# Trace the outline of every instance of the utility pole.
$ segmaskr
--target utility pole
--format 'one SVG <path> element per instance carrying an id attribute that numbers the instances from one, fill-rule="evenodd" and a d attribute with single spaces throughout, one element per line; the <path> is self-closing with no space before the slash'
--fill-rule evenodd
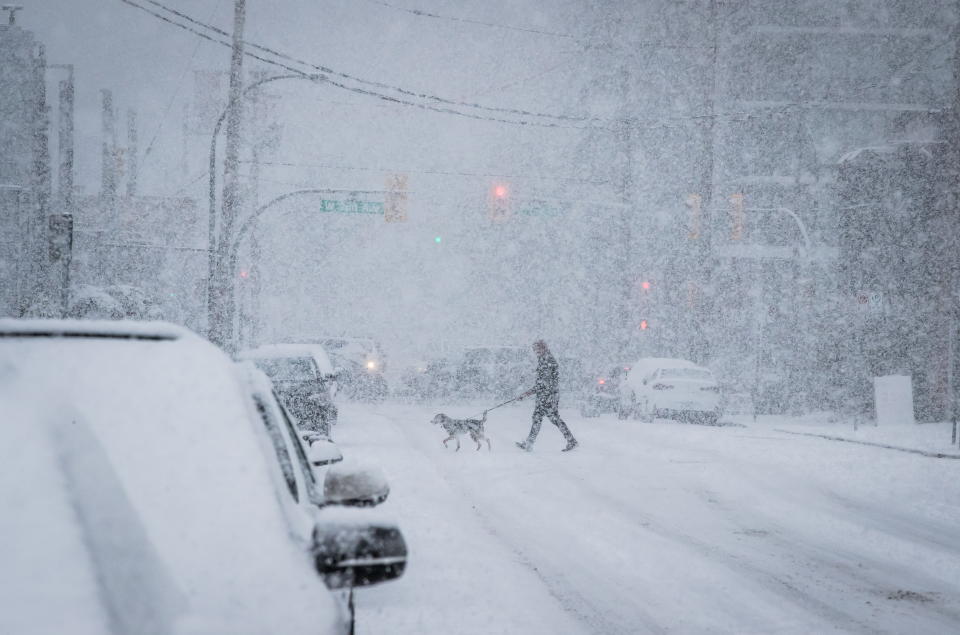
<path id="1" fill-rule="evenodd" d="M 224 178 L 220 230 L 217 246 L 217 265 L 213 284 L 215 308 L 211 315 L 210 333 L 212 341 L 232 353 L 234 345 L 235 292 L 230 265 L 229 248 L 233 241 L 234 222 L 242 204 L 241 185 L 239 181 L 239 167 L 243 98 L 243 62 L 244 50 L 243 33 L 245 21 L 245 0 L 235 0 L 234 23 L 230 72 L 229 97 L 227 107 Z"/>
<path id="2" fill-rule="evenodd" d="M 59 81 L 58 138 L 58 211 L 50 217 L 51 243 L 55 245 L 52 252 L 60 256 L 52 268 L 56 273 L 60 294 L 59 301 L 62 315 L 66 316 L 69 308 L 70 288 L 70 272 L 72 260 L 74 199 L 73 195 L 74 183 L 74 68 L 72 64 L 51 64 L 49 68 L 59 68 L 67 71 L 67 79 Z"/>
<path id="3" fill-rule="evenodd" d="M 699 287 L 694 312 L 693 331 L 691 345 L 691 358 L 706 364 L 709 360 L 713 333 L 710 328 L 713 309 L 713 296 L 711 286 L 711 272 L 713 268 L 713 251 L 712 247 L 714 226 L 713 200 L 715 185 L 716 119 L 716 104 L 718 88 L 719 58 L 719 32 L 717 0 L 709 0 L 707 19 L 711 42 L 708 49 L 710 57 L 710 75 L 705 101 L 705 115 L 702 120 L 703 148 L 698 190 L 701 196 L 702 229 L 700 233 L 695 255 L 695 280 Z"/>
<path id="4" fill-rule="evenodd" d="M 956 368 L 957 358 L 958 317 L 960 317 L 960 266 L 956 249 L 947 250 L 946 257 L 950 259 L 947 265 L 949 273 L 948 277 L 947 302 L 948 309 L 947 326 L 947 348 L 948 354 L 946 415 L 953 425 L 953 437 L 952 441 L 956 441 L 958 410 L 956 402 L 957 394 L 955 383 L 957 376 Z M 958 191 L 958 180 L 960 180 L 960 21 L 954 27 L 955 53 L 953 57 L 953 75 L 954 85 L 953 104 L 948 121 L 948 141 L 950 164 L 947 173 L 951 185 L 950 192 L 953 198 L 951 202 L 955 208 L 960 208 L 960 191 Z M 956 237 L 959 228 L 955 226 L 952 236 Z M 960 11 L 960 0 L 957 0 L 957 10 Z M 959 218 L 955 212 L 953 218 Z"/>
<path id="5" fill-rule="evenodd" d="M 131 199 L 136 196 L 137 191 L 138 173 L 138 151 L 137 116 L 136 110 L 131 109 L 127 109 L 127 140 L 126 157 L 127 171 L 126 196 Z"/>
<path id="6" fill-rule="evenodd" d="M 630 98 L 632 76 L 627 65 L 623 64 L 620 69 L 620 103 L 621 112 L 616 133 L 620 147 L 621 171 L 618 185 L 618 198 L 620 203 L 618 232 L 620 236 L 620 242 L 615 270 L 620 272 L 620 285 L 616 319 L 618 327 L 616 351 L 630 351 L 630 356 L 637 352 L 632 349 L 634 338 L 634 332 L 638 327 L 634 322 L 633 308 L 634 260 L 632 256 L 632 215 L 636 213 L 635 204 L 634 169 L 634 145 L 636 120 L 630 111 L 632 102 Z"/>

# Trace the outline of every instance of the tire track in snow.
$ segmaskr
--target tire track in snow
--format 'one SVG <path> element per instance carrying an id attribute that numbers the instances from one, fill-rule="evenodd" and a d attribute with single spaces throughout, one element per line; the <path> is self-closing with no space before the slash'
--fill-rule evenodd
<path id="1" fill-rule="evenodd" d="M 482 529 L 515 556 L 516 562 L 529 570 L 543 583 L 544 587 L 562 609 L 591 632 L 597 635 L 629 635 L 641 632 L 659 634 L 668 632 L 654 620 L 641 612 L 625 616 L 621 619 L 611 619 L 572 585 L 567 582 L 563 571 L 553 570 L 549 564 L 539 563 L 521 546 L 506 537 L 476 504 L 471 504 L 471 508 Z M 410 428 L 402 428 L 392 415 L 381 412 L 372 412 L 374 416 L 380 417 L 391 426 L 398 439 L 402 439 L 436 471 L 444 482 L 464 500 L 473 502 L 475 498 L 459 479 L 450 479 L 450 473 L 442 468 L 435 455 L 428 448 L 439 442 L 434 435 L 428 439 L 426 433 L 412 432 Z M 634 606 L 633 601 L 627 601 L 620 606 Z"/>
<path id="2" fill-rule="evenodd" d="M 887 624 L 881 618 L 873 618 L 870 625 L 816 596 L 842 599 L 845 606 L 850 606 L 849 592 L 860 590 L 860 598 L 875 611 L 883 611 L 890 619 L 902 615 L 901 605 L 895 607 L 884 603 L 887 596 L 901 589 L 901 585 L 908 580 L 915 589 L 938 588 L 936 582 L 900 564 L 877 560 L 869 555 L 813 543 L 797 532 L 796 528 L 789 527 L 765 515 L 756 514 L 748 508 L 734 508 L 719 504 L 715 495 L 704 490 L 700 484 L 685 475 L 687 487 L 716 509 L 723 511 L 728 521 L 745 533 L 758 526 L 778 528 L 760 540 L 778 549 L 772 555 L 793 564 L 787 569 L 799 575 L 805 568 L 812 569 L 807 579 L 791 582 L 766 567 L 746 563 L 752 552 L 737 553 L 704 543 L 686 533 L 676 523 L 656 525 L 657 521 L 646 515 L 651 529 L 667 537 L 674 535 L 686 541 L 691 541 L 706 553 L 712 548 L 722 555 L 731 565 L 763 575 L 790 591 L 789 599 L 803 598 L 806 605 L 819 608 L 822 614 L 873 632 Z M 960 618 L 957 611 L 936 602 L 923 603 L 924 613 L 913 613 L 914 621 L 925 622 L 929 632 L 948 632 L 956 628 Z M 816 491 L 802 499 L 794 495 L 794 509 L 807 511 L 811 503 L 830 512 L 831 516 L 850 522 L 863 520 L 862 516 L 855 516 L 846 505 L 830 504 L 827 500 L 831 492 Z M 762 469 L 744 470 L 742 464 L 735 464 L 720 457 L 717 451 L 687 445 L 676 449 L 714 455 L 716 463 L 744 477 L 749 473 L 747 484 L 762 482 Z M 873 529 L 910 542 L 915 541 L 918 535 L 928 540 L 927 532 L 889 532 L 881 525 Z M 634 503 L 630 498 L 609 497 L 607 493 L 595 489 L 597 495 L 606 496 L 627 507 Z M 956 548 L 936 539 L 932 544 L 947 551 L 956 559 Z M 744 516 L 749 513 L 762 522 L 743 523 Z M 942 620 L 934 625 L 931 613 L 937 613 Z M 900 529 L 908 528 L 901 518 L 896 522 Z M 824 571 L 834 574 L 825 579 L 817 574 Z M 815 595 L 801 590 L 797 584 L 810 588 Z M 884 512 L 879 517 L 897 518 Z M 645 510 L 636 510 L 638 514 L 645 515 Z M 891 632 L 900 632 L 896 626 Z M 810 484 L 800 483 L 808 489 Z M 866 517 L 873 517 L 873 510 Z"/>
<path id="3" fill-rule="evenodd" d="M 714 543 L 708 542 L 694 536 L 675 523 L 666 523 L 652 515 L 645 509 L 638 508 L 635 502 L 624 498 L 612 496 L 601 490 L 565 475 L 568 482 L 586 489 L 595 497 L 608 502 L 623 509 L 629 509 L 632 515 L 642 519 L 645 529 L 665 540 L 670 541 L 696 553 L 710 562 L 719 563 L 747 578 L 764 582 L 763 588 L 768 589 L 782 599 L 803 609 L 824 620 L 835 627 L 839 626 L 846 632 L 877 633 L 876 626 L 869 624 L 805 591 L 780 573 L 745 560 L 743 556 L 733 553 Z"/>

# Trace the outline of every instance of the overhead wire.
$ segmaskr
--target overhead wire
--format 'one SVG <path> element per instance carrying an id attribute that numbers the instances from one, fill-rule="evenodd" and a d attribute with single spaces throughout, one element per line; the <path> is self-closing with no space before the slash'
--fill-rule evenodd
<path id="1" fill-rule="evenodd" d="M 446 16 L 417 9 L 412 9 L 391 4 L 382 0 L 366 0 L 367 2 L 410 14 L 420 17 L 451 21 L 528 33 L 572 39 L 576 39 L 574 35 L 569 34 L 503 24 L 488 22 L 467 18 L 463 18 L 455 16 Z"/>
<path id="2" fill-rule="evenodd" d="M 676 117 L 641 123 L 638 119 L 625 120 L 621 119 L 606 120 L 595 117 L 590 118 L 540 113 L 522 110 L 491 107 L 445 99 L 424 93 L 418 93 L 401 88 L 359 78 L 332 70 L 327 67 L 310 63 L 252 42 L 244 42 L 250 46 L 273 56 L 323 72 L 325 75 L 315 80 L 347 91 L 380 99 L 391 103 L 483 121 L 530 127 L 558 129 L 587 130 L 604 128 L 611 131 L 616 129 L 599 125 L 566 125 L 558 123 L 509 119 L 465 112 L 448 107 L 415 102 L 366 88 L 348 85 L 329 78 L 331 74 L 365 84 L 392 90 L 408 95 L 447 104 L 533 116 L 584 122 L 613 124 L 617 127 L 630 127 L 636 129 L 679 128 L 666 122 L 728 117 L 738 117 L 751 118 L 769 115 L 755 115 L 748 113 L 717 113 Z M 228 48 L 233 47 L 230 42 L 212 36 L 143 6 L 140 2 L 147 2 L 181 18 L 224 37 L 231 37 L 228 32 L 195 19 L 156 0 L 119 0 L 167 23 L 192 33 L 204 39 Z M 246 56 L 261 62 L 310 78 L 311 74 L 294 66 L 244 50 Z"/>
<path id="3" fill-rule="evenodd" d="M 476 120 L 533 127 L 575 129 L 580 130 L 590 129 L 590 126 L 581 126 L 565 125 L 557 123 L 508 119 L 475 114 L 437 105 L 419 103 L 357 86 L 350 86 L 332 79 L 326 75 L 316 80 L 347 91 L 373 97 L 400 105 L 404 105 L 431 111 L 455 115 Z M 173 20 L 146 7 L 133 0 L 119 0 L 120 2 L 139 9 L 167 23 L 195 34 L 209 41 L 228 48 L 232 46 L 230 42 L 218 39 L 189 26 Z M 309 78 L 311 74 L 288 64 L 253 53 L 249 51 L 243 51 L 246 56 L 259 61 Z M 252 47 L 315 69 L 323 71 L 326 67 L 319 66 L 300 61 L 292 57 L 252 43 L 247 43 Z M 226 32 L 206 24 L 204 27 L 222 35 Z M 141 0 L 160 6 L 155 0 Z M 175 10 L 165 9 L 174 14 L 184 15 Z M 344 76 L 359 81 L 351 76 L 337 73 L 338 76 Z M 364 80 L 358 80 L 368 84 L 377 84 Z M 203 24 L 188 17 L 191 22 Z M 413 96 L 417 93 L 407 92 Z"/>
<path id="4" fill-rule="evenodd" d="M 173 104 L 178 97 L 188 70 L 186 68 L 182 75 L 161 116 L 160 122 L 145 150 L 143 156 L 144 161 L 149 157 L 156 142 L 159 136 L 162 131 Z M 198 39 L 190 56 L 188 64 L 192 64 L 200 48 L 201 43 Z M 207 20 L 212 19 L 222 0 L 217 0 Z"/>
<path id="5" fill-rule="evenodd" d="M 283 161 L 257 161 L 261 166 L 313 168 L 343 170 L 348 171 L 363 171 L 393 173 L 406 173 L 428 175 L 473 177 L 512 179 L 533 179 L 559 181 L 569 181 L 594 184 L 601 183 L 601 181 L 568 177 L 535 176 L 531 175 L 462 171 L 380 167 L 322 163 L 287 162 Z M 252 160 L 242 160 L 243 163 L 252 163 Z"/>
<path id="6" fill-rule="evenodd" d="M 310 62 L 245 39 L 245 44 L 253 48 L 290 62 L 302 65 L 317 71 L 376 88 L 396 92 L 407 97 L 417 98 L 449 106 L 456 106 L 527 117 L 545 118 L 564 121 L 581 122 L 591 121 L 589 117 L 539 112 L 522 109 L 500 107 L 449 99 L 428 93 L 415 91 L 373 80 L 369 80 L 334 69 L 327 66 Z M 157 0 L 142 0 L 203 28 L 208 29 L 224 37 L 231 37 L 230 33 L 215 26 L 200 21 L 182 12 L 167 6 Z"/>

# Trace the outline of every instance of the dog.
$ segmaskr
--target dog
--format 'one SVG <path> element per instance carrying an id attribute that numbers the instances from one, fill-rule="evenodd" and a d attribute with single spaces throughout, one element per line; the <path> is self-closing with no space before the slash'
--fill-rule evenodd
<path id="1" fill-rule="evenodd" d="M 442 413 L 436 415 L 432 420 L 433 425 L 440 424 L 449 436 L 443 440 L 444 447 L 447 447 L 447 442 L 454 439 L 457 443 L 457 452 L 460 448 L 459 436 L 468 433 L 473 441 L 477 444 L 477 450 L 481 450 L 481 441 L 486 441 L 489 451 L 491 448 L 490 440 L 484 435 L 484 426 L 486 419 L 486 410 L 481 419 L 454 419 Z"/>

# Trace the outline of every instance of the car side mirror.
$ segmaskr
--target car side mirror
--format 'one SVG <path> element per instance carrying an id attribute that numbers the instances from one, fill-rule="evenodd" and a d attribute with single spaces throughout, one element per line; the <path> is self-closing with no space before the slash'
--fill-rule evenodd
<path id="1" fill-rule="evenodd" d="M 341 465 L 332 466 L 327 472 L 324 478 L 324 501 L 329 505 L 339 505 L 365 507 L 370 507 L 378 505 L 387 499 L 390 489 L 385 475 L 381 469 L 376 467 L 358 467 L 354 465 Z"/>
<path id="2" fill-rule="evenodd" d="M 331 440 L 321 437 L 315 436 L 307 439 L 310 444 L 307 452 L 310 463 L 315 466 L 323 466 L 337 463 L 343 460 L 343 455 L 337 446 Z"/>
<path id="3" fill-rule="evenodd" d="M 339 509 L 322 511 L 318 516 L 318 523 L 314 530 L 313 553 L 316 568 L 328 588 L 335 589 L 373 585 L 401 577 L 405 569 L 407 557 L 407 547 L 402 533 L 395 523 L 384 521 L 370 521 L 370 511 Z"/>

